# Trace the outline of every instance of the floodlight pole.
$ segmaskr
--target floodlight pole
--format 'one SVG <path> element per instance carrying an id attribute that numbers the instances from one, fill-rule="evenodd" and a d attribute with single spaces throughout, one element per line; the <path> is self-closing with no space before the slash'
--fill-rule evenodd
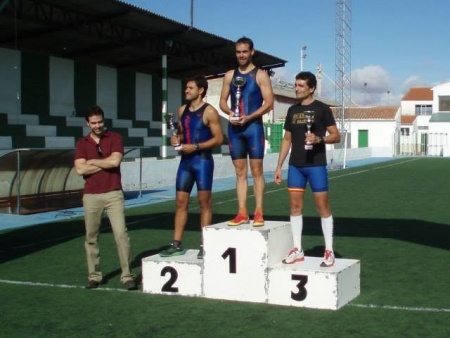
<path id="1" fill-rule="evenodd" d="M 306 57 L 307 56 L 306 53 L 307 46 L 303 46 L 302 48 L 301 46 L 301 53 L 300 62 L 301 60 L 300 67 L 300 71 L 303 71 L 303 61 Z"/>
<path id="2" fill-rule="evenodd" d="M 168 98 L 167 91 L 168 84 L 167 73 L 167 54 L 163 54 L 162 57 L 162 137 L 161 158 L 167 158 L 167 146 L 168 142 L 167 137 L 167 125 L 166 120 L 168 111 L 167 110 L 167 102 Z"/>
<path id="3" fill-rule="evenodd" d="M 193 28 L 194 24 L 194 0 L 191 0 L 190 13 L 190 20 L 191 18 L 190 28 Z"/>

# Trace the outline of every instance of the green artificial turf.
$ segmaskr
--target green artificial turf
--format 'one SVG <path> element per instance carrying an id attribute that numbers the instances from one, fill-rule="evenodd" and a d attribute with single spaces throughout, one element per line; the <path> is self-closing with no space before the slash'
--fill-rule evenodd
<path id="1" fill-rule="evenodd" d="M 297 337 L 450 337 L 450 295 L 448 291 L 450 242 L 449 180 L 450 158 L 406 158 L 372 165 L 330 172 L 330 196 L 335 222 L 335 250 L 337 257 L 361 260 L 361 294 L 349 304 L 336 311 L 226 301 L 201 298 L 150 294 L 124 291 L 119 281 L 120 273 L 116 251 L 107 219 L 100 238 L 102 271 L 106 282 L 98 290 L 85 290 L 86 266 L 84 251 L 84 227 L 81 219 L 0 232 L 0 337 Z M 134 273 L 140 277 L 142 258 L 156 253 L 171 241 L 173 229 L 174 201 L 127 209 L 127 219 L 132 245 Z M 309 192 L 305 204 L 303 246 L 307 255 L 322 256 L 323 242 L 320 223 Z M 280 186 L 267 183 L 265 199 L 265 220 L 289 221 L 289 203 L 285 182 Z M 231 190 L 213 194 L 214 224 L 233 218 L 237 206 L 235 191 Z M 198 206 L 195 196 L 191 202 L 191 210 L 183 244 L 189 248 L 197 248 L 200 239 Z M 253 197 L 249 195 L 249 211 L 253 208 Z"/>

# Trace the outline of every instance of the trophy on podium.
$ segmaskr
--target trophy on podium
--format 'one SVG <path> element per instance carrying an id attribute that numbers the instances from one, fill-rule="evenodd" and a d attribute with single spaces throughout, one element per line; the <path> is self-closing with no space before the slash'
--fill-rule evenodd
<path id="1" fill-rule="evenodd" d="M 306 111 L 304 112 L 306 119 L 307 134 L 309 134 L 311 133 L 311 129 L 314 122 L 314 111 Z M 305 150 L 311 150 L 313 149 L 313 145 L 309 143 L 306 143 L 305 146 Z"/>
<path id="2" fill-rule="evenodd" d="M 241 76 L 237 76 L 232 78 L 232 83 L 236 88 L 236 102 L 234 111 L 232 116 L 230 116 L 230 121 L 238 121 L 240 117 L 240 105 L 241 91 L 242 87 L 244 87 L 246 83 L 246 78 Z"/>
<path id="3" fill-rule="evenodd" d="M 172 136 L 177 136 L 178 134 L 178 130 L 179 129 L 175 128 L 174 119 L 174 115 L 173 113 L 169 113 L 169 126 L 172 132 Z M 173 146 L 174 148 L 174 150 L 178 151 L 181 149 L 181 145 L 179 142 L 177 145 Z"/>

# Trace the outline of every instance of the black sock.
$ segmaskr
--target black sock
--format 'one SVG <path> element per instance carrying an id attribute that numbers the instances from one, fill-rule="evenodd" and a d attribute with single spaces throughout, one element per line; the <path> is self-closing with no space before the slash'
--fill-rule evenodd
<path id="1" fill-rule="evenodd" d="M 181 241 L 173 240 L 172 243 L 173 246 L 178 248 L 181 247 L 182 242 Z"/>

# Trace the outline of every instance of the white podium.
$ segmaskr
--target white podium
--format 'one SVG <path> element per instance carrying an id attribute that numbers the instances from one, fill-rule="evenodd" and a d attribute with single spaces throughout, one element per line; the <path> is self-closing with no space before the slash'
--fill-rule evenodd
<path id="1" fill-rule="evenodd" d="M 340 308 L 359 295 L 360 291 L 360 262 L 356 260 L 344 259 L 336 259 L 334 267 L 323 268 L 319 266 L 323 258 L 305 256 L 305 261 L 289 265 L 281 263 L 270 268 L 268 278 L 269 282 L 268 295 L 268 303 L 282 305 L 322 309 L 330 309 L 335 310 Z"/>
<path id="2" fill-rule="evenodd" d="M 290 224 L 285 222 L 266 221 L 265 226 L 256 228 L 251 225 L 232 227 L 223 222 L 203 228 L 204 259 L 199 261 L 196 257 L 199 250 L 188 250 L 185 255 L 166 258 L 155 255 L 142 259 L 143 292 L 157 294 L 173 294 L 229 300 L 266 303 L 279 305 L 337 310 L 359 295 L 360 291 L 360 264 L 359 260 L 337 259 L 334 267 L 326 268 L 319 267 L 323 258 L 306 256 L 303 262 L 287 265 L 280 262 L 293 245 Z"/>
<path id="3" fill-rule="evenodd" d="M 212 298 L 258 302 L 267 302 L 267 275 L 269 266 L 279 263 L 286 253 L 286 248 L 292 248 L 292 239 L 290 225 L 283 222 L 266 222 L 264 227 L 255 228 L 251 225 L 246 225 L 235 227 L 231 227 L 224 223 L 215 224 L 204 228 L 203 233 L 204 247 L 205 251 L 203 276 L 205 297 Z"/>

